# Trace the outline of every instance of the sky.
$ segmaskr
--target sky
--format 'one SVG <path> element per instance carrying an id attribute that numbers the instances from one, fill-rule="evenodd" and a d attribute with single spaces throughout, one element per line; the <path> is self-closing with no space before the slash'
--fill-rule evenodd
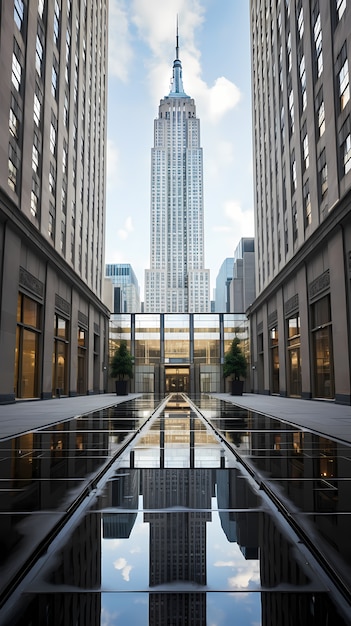
<path id="1" fill-rule="evenodd" d="M 159 103 L 169 92 L 175 55 L 177 14 L 179 25 L 179 56 L 182 63 L 184 91 L 195 100 L 197 116 L 200 120 L 200 142 L 203 149 L 204 181 L 205 267 L 211 270 L 211 297 L 218 272 L 225 258 L 232 257 L 241 237 L 254 237 L 250 45 L 249 22 L 249 0 L 110 0 L 109 33 L 108 119 L 107 128 L 107 181 L 106 192 L 107 210 L 105 252 L 105 263 L 131 263 L 141 288 L 141 299 L 144 300 L 144 270 L 150 268 L 150 178 L 154 120 L 157 116 Z"/>

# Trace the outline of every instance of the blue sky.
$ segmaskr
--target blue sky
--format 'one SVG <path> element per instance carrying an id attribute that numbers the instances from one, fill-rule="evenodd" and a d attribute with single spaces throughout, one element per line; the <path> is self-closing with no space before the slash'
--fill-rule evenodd
<path id="1" fill-rule="evenodd" d="M 153 121 L 157 116 L 160 99 L 169 93 L 175 49 L 176 16 L 179 15 L 179 42 L 183 73 L 183 82 L 186 93 L 194 98 L 200 123 L 204 162 L 205 267 L 211 269 L 211 296 L 217 274 L 224 258 L 232 256 L 241 236 L 254 236 L 252 165 L 250 38 L 249 31 L 249 0 L 110 0 L 107 173 L 107 214 L 105 258 L 107 263 L 131 263 L 139 281 L 143 300 L 144 270 L 150 267 L 150 159 L 153 142 Z"/>

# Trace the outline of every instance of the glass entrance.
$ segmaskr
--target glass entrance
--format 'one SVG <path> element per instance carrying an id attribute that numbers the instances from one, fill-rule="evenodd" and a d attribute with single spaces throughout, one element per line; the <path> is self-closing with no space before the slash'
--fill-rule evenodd
<path id="1" fill-rule="evenodd" d="M 189 393 L 189 367 L 171 367 L 166 369 L 166 393 L 176 392 L 180 392 Z"/>

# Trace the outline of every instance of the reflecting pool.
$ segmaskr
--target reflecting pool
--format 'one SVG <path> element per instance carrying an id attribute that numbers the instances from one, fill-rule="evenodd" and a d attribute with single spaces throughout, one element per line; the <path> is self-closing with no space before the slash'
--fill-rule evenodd
<path id="1" fill-rule="evenodd" d="M 328 440 L 284 422 L 205 396 L 193 399 L 175 394 L 158 402 L 146 396 L 16 438 L 0 441 L 0 485 L 1 489 L 0 534 L 2 544 L 0 569 L 1 595 L 0 624 L 20 625 L 144 625 L 259 626 L 350 624 L 349 584 L 350 548 L 347 533 L 350 515 L 351 449 L 344 443 Z"/>

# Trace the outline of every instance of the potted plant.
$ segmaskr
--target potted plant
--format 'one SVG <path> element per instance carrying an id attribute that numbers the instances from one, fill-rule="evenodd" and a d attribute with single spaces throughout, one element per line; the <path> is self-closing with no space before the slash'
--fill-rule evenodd
<path id="1" fill-rule="evenodd" d="M 244 382 L 240 378 L 245 378 L 246 374 L 247 366 L 246 358 L 240 347 L 240 341 L 236 336 L 233 340 L 230 348 L 224 357 L 223 373 L 225 378 L 232 376 L 232 380 L 231 395 L 242 395 Z"/>
<path id="2" fill-rule="evenodd" d="M 117 395 L 128 395 L 127 384 L 128 386 L 128 379 L 133 378 L 133 371 L 134 359 L 128 350 L 126 341 L 122 341 L 116 350 L 110 364 L 110 371 L 111 377 L 117 379 L 115 382 Z"/>

